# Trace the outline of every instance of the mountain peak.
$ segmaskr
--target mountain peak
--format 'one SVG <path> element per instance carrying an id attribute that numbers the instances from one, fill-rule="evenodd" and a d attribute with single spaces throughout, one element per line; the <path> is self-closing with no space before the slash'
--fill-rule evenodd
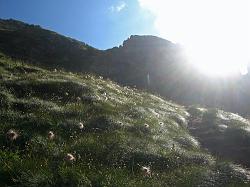
<path id="1" fill-rule="evenodd" d="M 147 46 L 154 47 L 168 46 L 173 45 L 173 43 L 169 41 L 159 37 L 151 35 L 131 35 L 128 39 L 123 42 L 123 47 L 129 47 L 143 47 Z"/>

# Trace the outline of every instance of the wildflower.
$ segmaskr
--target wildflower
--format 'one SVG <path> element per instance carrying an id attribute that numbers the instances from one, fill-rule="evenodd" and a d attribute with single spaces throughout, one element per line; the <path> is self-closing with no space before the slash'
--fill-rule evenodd
<path id="1" fill-rule="evenodd" d="M 144 127 L 149 128 L 149 125 L 148 124 L 144 124 Z"/>
<path id="2" fill-rule="evenodd" d="M 50 140 L 54 139 L 55 135 L 55 134 L 51 131 L 48 132 L 48 137 Z"/>
<path id="3" fill-rule="evenodd" d="M 78 125 L 79 129 L 83 129 L 84 127 L 83 123 L 81 121 Z"/>
<path id="4" fill-rule="evenodd" d="M 150 167 L 142 166 L 141 169 L 143 173 L 144 176 L 150 177 L 151 175 L 151 171 Z"/>
<path id="5" fill-rule="evenodd" d="M 69 94 L 70 93 L 66 92 L 65 95 L 68 96 Z"/>
<path id="6" fill-rule="evenodd" d="M 162 126 L 165 124 L 162 122 L 160 122 L 159 125 Z"/>
<path id="7" fill-rule="evenodd" d="M 55 74 L 57 71 L 57 69 L 54 69 Z"/>
<path id="8" fill-rule="evenodd" d="M 79 97 L 76 98 L 77 101 L 81 101 L 81 98 Z"/>
<path id="9" fill-rule="evenodd" d="M 6 133 L 8 134 L 6 134 L 8 139 L 12 141 L 16 140 L 18 137 L 19 136 L 17 132 L 11 129 Z"/>
<path id="10" fill-rule="evenodd" d="M 71 162 L 75 161 L 76 160 L 74 156 L 72 154 L 68 153 L 67 153 L 65 157 L 65 160 Z"/>

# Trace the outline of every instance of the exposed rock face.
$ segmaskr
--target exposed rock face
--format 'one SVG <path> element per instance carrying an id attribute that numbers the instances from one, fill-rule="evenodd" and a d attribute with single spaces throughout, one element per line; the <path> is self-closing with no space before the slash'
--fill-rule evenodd
<path id="1" fill-rule="evenodd" d="M 133 35 L 128 39 L 123 42 L 123 47 L 129 49 L 135 48 L 138 49 L 151 49 L 155 47 L 157 48 L 161 47 L 165 47 L 169 45 L 169 46 L 171 45 L 175 46 L 171 42 L 160 38 L 159 37 L 146 35 L 147 36 Z"/>
<path id="2" fill-rule="evenodd" d="M 104 53 L 102 58 L 98 59 L 98 65 L 102 64 L 101 67 L 96 66 L 94 67 L 98 67 L 98 72 L 105 76 L 110 77 L 121 83 L 142 88 L 146 88 L 154 91 L 157 86 L 156 82 L 159 82 L 159 78 L 166 77 L 167 74 L 171 73 L 171 66 L 178 66 L 183 63 L 180 47 L 166 40 L 153 36 L 132 36 L 122 43 L 124 44 L 118 48 L 109 49 Z M 149 82 L 153 84 L 149 85 Z"/>

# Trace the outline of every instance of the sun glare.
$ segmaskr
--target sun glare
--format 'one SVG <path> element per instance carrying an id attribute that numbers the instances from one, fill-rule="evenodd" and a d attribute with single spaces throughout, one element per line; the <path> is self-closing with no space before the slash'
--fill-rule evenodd
<path id="1" fill-rule="evenodd" d="M 179 43 L 184 46 L 189 61 L 203 73 L 212 76 L 227 76 L 236 73 L 247 74 L 247 66 L 250 61 L 250 2 L 247 0 L 190 0 L 186 1 L 180 0 L 139 0 L 141 6 L 152 13 L 155 18 L 155 26 L 159 33 L 159 35 L 176 43 Z"/>
<path id="2" fill-rule="evenodd" d="M 189 62 L 201 72 L 209 76 L 229 76 L 237 74 L 241 74 L 244 75 L 248 73 L 247 66 L 248 68 L 248 60 L 247 53 L 244 52 L 244 47 L 233 44 L 222 43 L 214 41 L 205 41 L 205 45 L 203 44 L 198 44 L 194 42 L 189 45 L 185 45 L 186 53 Z M 234 46 L 239 46 L 237 47 Z"/>

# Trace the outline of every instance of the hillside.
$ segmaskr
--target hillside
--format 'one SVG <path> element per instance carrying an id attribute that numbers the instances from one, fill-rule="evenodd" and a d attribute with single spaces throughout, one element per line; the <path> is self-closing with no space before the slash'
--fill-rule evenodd
<path id="1" fill-rule="evenodd" d="M 131 36 L 130 38 L 124 41 L 122 45 L 117 48 L 106 50 L 104 54 L 101 55 L 104 56 L 96 61 L 99 63 L 92 63 L 94 67 L 91 71 L 113 79 L 113 80 L 124 85 L 135 86 L 138 88 L 147 90 L 153 93 L 157 93 L 180 104 L 186 105 L 199 104 L 208 107 L 217 107 L 232 112 L 241 114 L 247 117 L 250 113 L 249 107 L 250 103 L 249 97 L 250 95 L 250 90 L 248 86 L 250 83 L 250 76 L 237 74 L 231 77 L 208 77 L 201 73 L 192 65 L 187 61 L 187 57 L 182 47 L 169 41 L 153 36 Z"/>
<path id="2" fill-rule="evenodd" d="M 68 70 L 81 71 L 85 71 L 89 67 L 92 60 L 92 56 L 97 56 L 98 50 L 82 42 L 80 42 L 71 38 L 60 35 L 55 32 L 43 29 L 37 25 L 31 25 L 18 21 L 10 19 L 11 20 L 4 20 L 0 19 L 0 48 L 2 52 L 14 58 L 29 62 L 29 63 L 38 64 L 42 65 L 46 67 L 57 67 L 64 68 Z"/>
<path id="3" fill-rule="evenodd" d="M 98 50 L 84 43 L 48 30 L 43 29 L 39 26 L 26 24 L 22 22 L 14 20 L 4 20 L 0 19 L 0 50 L 5 54 L 14 58 L 33 64 L 39 64 L 45 67 L 51 67 L 68 71 L 90 73 L 97 74 L 115 81 L 125 86 L 135 87 L 155 93 L 159 94 L 167 99 L 170 99 L 180 104 L 186 105 L 199 104 L 209 107 L 216 107 L 245 116 L 249 116 L 250 112 L 249 106 L 250 104 L 250 88 L 249 90 L 250 79 L 250 75 L 241 76 L 240 74 L 230 78 L 208 78 L 201 74 L 193 67 L 188 64 L 184 53 L 182 47 L 171 42 L 154 36 L 132 36 L 123 42 L 121 46 L 106 50 Z"/>
<path id="4" fill-rule="evenodd" d="M 235 134 L 232 139 L 236 155 L 242 144 L 237 144 L 236 140 L 242 140 L 240 133 L 244 133 L 244 145 L 249 147 L 249 122 L 237 115 L 194 107 L 185 107 L 164 100 L 157 96 L 138 90 L 120 86 L 111 81 L 93 75 L 45 69 L 37 66 L 25 64 L 21 61 L 14 60 L 1 53 L 0 58 L 0 172 L 0 186 L 127 186 L 246 186 L 250 186 L 250 172 L 238 165 L 227 160 L 232 159 L 237 163 L 244 163 L 236 157 L 226 159 L 213 156 L 214 150 L 221 151 L 205 144 L 209 136 L 213 138 L 220 126 L 216 127 L 217 118 L 227 120 L 227 128 L 222 128 L 224 133 L 239 132 Z M 205 138 L 202 128 L 205 124 L 207 128 L 213 127 L 214 131 L 209 131 Z M 222 143 L 219 136 L 216 142 L 218 146 Z M 193 132 L 201 127 L 198 133 Z M 198 140 L 190 132 L 194 133 Z M 249 157 L 248 152 L 244 155 Z"/>

